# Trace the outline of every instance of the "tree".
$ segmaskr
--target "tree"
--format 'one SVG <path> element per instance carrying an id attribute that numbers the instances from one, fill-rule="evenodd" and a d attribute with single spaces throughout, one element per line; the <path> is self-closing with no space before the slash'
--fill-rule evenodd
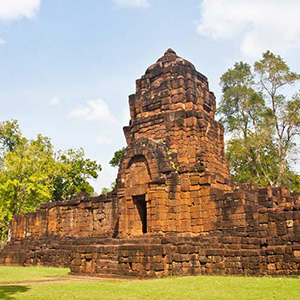
<path id="1" fill-rule="evenodd" d="M 115 152 L 113 157 L 109 162 L 110 165 L 114 167 L 119 167 L 125 150 L 125 147 L 123 147 Z M 112 182 L 110 188 L 104 187 L 101 192 L 101 196 L 102 195 L 106 194 L 110 192 L 115 188 L 116 182 Z"/>
<path id="2" fill-rule="evenodd" d="M 52 156 L 53 150 L 49 140 L 39 135 L 36 140 L 28 141 L 22 138 L 22 142 L 15 146 L 13 151 L 7 151 L 2 160 L 2 167 L 0 173 L 0 232 L 2 239 L 6 233 L 13 215 L 16 214 L 29 212 L 35 210 L 41 202 L 46 202 L 50 201 L 52 197 L 53 179 L 56 172 L 55 161 Z"/>
<path id="3" fill-rule="evenodd" d="M 123 149 L 118 150 L 114 153 L 114 157 L 110 160 L 109 164 L 114 167 L 119 167 L 120 164 L 125 150 L 125 147 L 121 148 Z"/>
<path id="4" fill-rule="evenodd" d="M 111 189 L 106 187 L 104 187 L 101 192 L 101 195 L 104 195 L 109 193 L 110 191 L 111 193 Z"/>
<path id="5" fill-rule="evenodd" d="M 111 183 L 110 188 L 104 187 L 101 192 L 101 195 L 104 195 L 111 192 L 115 189 L 116 185 L 116 181 L 115 181 Z"/>
<path id="6" fill-rule="evenodd" d="M 294 146 L 293 140 L 294 136 L 300 133 L 300 100 L 299 93 L 294 95 L 294 96 L 291 100 L 287 100 L 286 96 L 282 94 L 283 88 L 287 85 L 291 85 L 300 80 L 299 74 L 290 71 L 290 69 L 280 56 L 276 56 L 268 50 L 267 52 L 263 54 L 263 59 L 253 65 L 259 79 L 258 84 L 265 97 L 266 101 L 270 108 L 270 113 L 269 118 L 271 127 L 274 132 L 272 147 L 274 154 L 278 161 L 278 175 L 275 183 L 278 187 L 284 182 L 288 167 L 287 155 Z"/>
<path id="7" fill-rule="evenodd" d="M 72 149 L 65 151 L 59 151 L 55 156 L 57 163 L 57 167 L 59 171 L 54 179 L 53 184 L 53 194 L 56 201 L 66 200 L 75 195 L 81 192 L 84 192 L 90 195 L 95 191 L 88 181 L 88 179 L 94 178 L 95 180 L 98 176 L 98 172 L 102 170 L 101 166 L 94 161 L 85 158 L 84 150 L 82 148 L 78 150 Z"/>
<path id="8" fill-rule="evenodd" d="M 96 162 L 84 157 L 84 151 L 81 149 L 77 150 L 71 149 L 64 151 L 54 152 L 50 139 L 39 134 L 36 139 L 29 140 L 22 136 L 17 121 L 0 122 L 0 147 L 1 151 L 0 162 L 0 239 L 4 239 L 7 233 L 11 219 L 14 214 L 25 213 L 36 210 L 42 202 L 57 201 L 66 200 L 80 192 L 84 191 L 88 194 L 92 194 L 94 190 L 88 181 L 91 177 L 96 179 L 101 168 Z"/>
<path id="9" fill-rule="evenodd" d="M 14 147 L 18 145 L 20 143 L 21 137 L 21 133 L 19 127 L 19 126 L 16 120 L 2 122 L 0 122 L 0 151 L 2 152 L 6 150 L 13 151 Z"/>
<path id="10" fill-rule="evenodd" d="M 218 112 L 221 116 L 221 120 L 224 124 L 226 132 L 230 135 L 226 151 L 230 168 L 236 181 L 241 182 L 252 182 L 257 185 L 265 185 L 278 186 L 285 184 L 292 188 L 297 188 L 296 181 L 291 179 L 295 175 L 291 170 L 289 155 L 295 148 L 294 137 L 299 134 L 300 124 L 300 111 L 299 92 L 289 99 L 283 93 L 283 86 L 292 85 L 300 79 L 299 75 L 291 71 L 287 65 L 280 56 L 276 56 L 269 51 L 263 54 L 263 59 L 255 63 L 253 72 L 249 64 L 242 62 L 237 63 L 221 77 L 221 83 L 223 95 Z"/>

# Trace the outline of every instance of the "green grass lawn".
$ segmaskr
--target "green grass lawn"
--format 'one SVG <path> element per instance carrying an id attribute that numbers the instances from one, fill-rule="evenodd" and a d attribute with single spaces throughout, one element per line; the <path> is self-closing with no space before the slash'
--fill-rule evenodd
<path id="1" fill-rule="evenodd" d="M 289 278 L 270 278 L 236 277 L 203 276 L 187 277 L 172 277 L 161 279 L 138 281 L 117 280 L 113 281 L 103 280 L 99 281 L 79 282 L 40 283 L 34 284 L 24 283 L 20 285 L 8 286 L 1 286 L 1 282 L 14 281 L 14 282 L 22 280 L 27 281 L 63 277 L 68 271 L 67 269 L 37 268 L 22 268 L 0 267 L 0 299 L 40 299 L 38 300 L 49 299 L 53 300 L 60 299 L 173 299 L 236 299 L 240 300 L 245 299 L 300 299 L 300 283 L 299 279 Z"/>
<path id="2" fill-rule="evenodd" d="M 27 281 L 46 280 L 50 280 L 68 276 L 69 269 L 63 268 L 57 268 L 35 267 L 0 267 L 0 283 L 8 283 L 13 282 L 15 283 Z"/>

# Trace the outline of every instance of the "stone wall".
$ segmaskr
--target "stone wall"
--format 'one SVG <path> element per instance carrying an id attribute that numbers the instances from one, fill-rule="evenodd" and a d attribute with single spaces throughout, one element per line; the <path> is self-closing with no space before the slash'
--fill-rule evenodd
<path id="1" fill-rule="evenodd" d="M 224 151 L 224 127 L 214 120 L 216 105 L 215 97 L 209 90 L 207 78 L 196 70 L 191 63 L 177 56 L 170 48 L 136 83 L 136 93 L 129 97 L 131 118 L 129 126 L 124 128 L 127 145 L 119 169 L 115 190 L 108 195 L 96 197 L 86 197 L 82 195 L 70 201 L 43 204 L 37 212 L 14 217 L 11 228 L 11 240 L 0 253 L 0 264 L 70 266 L 72 274 L 118 277 L 159 277 L 173 275 L 215 274 L 262 275 L 300 275 L 300 193 L 291 193 L 285 188 L 254 188 L 250 185 L 235 186 L 231 181 Z"/>
<path id="2" fill-rule="evenodd" d="M 114 194 L 111 193 L 97 197 L 88 197 L 80 195 L 71 200 L 62 202 L 55 202 L 45 203 L 41 205 L 40 209 L 32 213 L 17 215 L 13 217 L 11 228 L 11 236 L 12 240 L 17 239 L 29 238 L 33 240 L 48 237 L 66 237 L 70 236 L 74 238 L 81 237 L 106 236 L 113 236 L 117 221 L 117 200 Z"/>
<path id="3" fill-rule="evenodd" d="M 116 277 L 158 277 L 174 275 L 216 274 L 247 275 L 300 275 L 300 193 L 290 193 L 284 188 L 266 188 L 248 190 L 237 189 L 232 193 L 226 193 L 217 189 L 211 194 L 211 198 L 218 208 L 217 218 L 214 230 L 200 234 L 185 233 L 151 234 L 138 235 L 130 238 L 95 237 L 53 236 L 39 236 L 29 235 L 25 238 L 19 238 L 14 234 L 12 240 L 0 254 L 0 263 L 8 265 L 12 264 L 58 266 L 69 266 L 73 274 Z"/>
<path id="4" fill-rule="evenodd" d="M 265 188 L 263 189 L 254 189 L 249 191 L 238 189 L 231 193 L 215 190 L 211 197 L 218 207 L 216 230 L 201 235 L 176 234 L 140 236 L 130 239 L 119 239 L 82 248 L 78 251 L 74 251 L 71 263 L 71 271 L 75 274 L 87 273 L 91 275 L 104 276 L 160 277 L 174 275 L 214 274 L 231 275 L 300 275 L 300 193 L 290 193 L 286 188 Z"/>

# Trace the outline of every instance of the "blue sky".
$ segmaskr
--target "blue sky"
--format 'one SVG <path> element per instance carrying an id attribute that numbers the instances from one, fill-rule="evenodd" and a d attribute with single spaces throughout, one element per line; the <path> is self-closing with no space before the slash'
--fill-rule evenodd
<path id="1" fill-rule="evenodd" d="M 25 136 L 34 138 L 38 133 L 51 137 L 53 145 L 58 149 L 76 148 L 83 147 L 88 157 L 95 159 L 103 166 L 103 171 L 94 186 L 98 192 L 114 180 L 117 170 L 109 166 L 108 162 L 115 151 L 125 145 L 122 128 L 129 121 L 128 104 L 128 95 L 135 92 L 135 80 L 145 73 L 146 68 L 157 60 L 167 48 L 172 48 L 181 56 L 192 62 L 198 70 L 209 78 L 211 90 L 220 98 L 219 78 L 235 61 L 242 60 L 252 62 L 260 58 L 262 52 L 268 49 L 282 56 L 295 72 L 300 73 L 299 51 L 300 47 L 300 1 L 296 0 L 242 0 L 73 0 L 0 0 L 0 120 L 17 119 Z"/>

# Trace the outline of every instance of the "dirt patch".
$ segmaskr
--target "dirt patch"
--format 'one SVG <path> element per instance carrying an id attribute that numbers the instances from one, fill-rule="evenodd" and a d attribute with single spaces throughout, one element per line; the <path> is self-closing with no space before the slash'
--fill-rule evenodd
<path id="1" fill-rule="evenodd" d="M 79 277 L 70 276 L 66 277 L 53 279 L 47 279 L 32 281 L 24 281 L 12 282 L 0 283 L 0 286 L 17 286 L 26 284 L 27 285 L 43 283 L 62 283 L 67 282 L 65 283 L 74 282 L 84 282 L 95 281 L 112 280 L 116 281 L 116 279 L 93 277 L 89 277 L 83 276 L 85 277 Z M 119 279 L 117 279 L 117 280 L 121 280 Z"/>

